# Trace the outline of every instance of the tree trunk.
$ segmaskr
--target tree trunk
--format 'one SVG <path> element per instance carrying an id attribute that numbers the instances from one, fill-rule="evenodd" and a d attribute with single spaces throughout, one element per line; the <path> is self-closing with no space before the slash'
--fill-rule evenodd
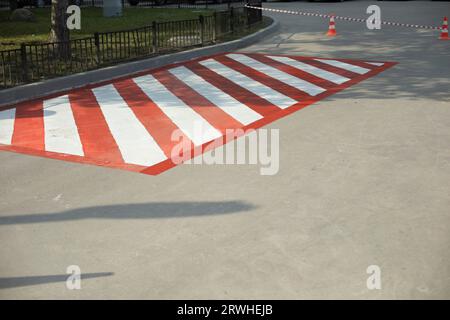
<path id="1" fill-rule="evenodd" d="M 67 19 L 67 15 L 66 11 L 68 6 L 68 0 L 52 0 L 51 15 L 51 29 L 49 39 L 50 42 L 54 42 L 58 43 L 53 46 L 54 50 L 54 58 L 59 59 L 68 59 L 70 56 L 70 46 L 69 39 L 70 41 L 69 30 L 66 24 Z"/>
<path id="2" fill-rule="evenodd" d="M 67 16 L 66 12 L 68 5 L 68 0 L 52 0 L 51 15 L 51 30 L 49 40 L 52 42 L 64 42 L 69 40 L 69 30 L 66 25 Z"/>

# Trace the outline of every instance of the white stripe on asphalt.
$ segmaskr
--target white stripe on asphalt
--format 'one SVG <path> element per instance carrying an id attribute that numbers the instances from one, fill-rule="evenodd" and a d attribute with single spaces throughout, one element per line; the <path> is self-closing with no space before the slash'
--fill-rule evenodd
<path id="1" fill-rule="evenodd" d="M 295 68 L 311 74 L 313 75 L 337 84 L 341 84 L 346 82 L 351 79 L 336 74 L 319 68 L 299 61 L 287 57 L 275 56 L 267 56 L 267 57 Z"/>
<path id="2" fill-rule="evenodd" d="M 257 95 L 268 101 L 274 105 L 280 108 L 284 109 L 298 102 L 271 88 L 244 75 L 212 59 L 209 59 L 204 61 L 198 62 L 202 65 L 240 86 Z"/>
<path id="3" fill-rule="evenodd" d="M 171 92 L 156 79 L 150 75 L 134 78 L 133 80 L 142 90 L 178 127 L 185 134 L 192 140 L 195 145 L 200 145 L 213 140 L 222 136 L 222 134 L 189 106 L 187 105 Z"/>
<path id="4" fill-rule="evenodd" d="M 318 59 L 314 59 L 317 61 L 336 67 L 346 70 L 356 73 L 360 74 L 364 74 L 370 71 L 369 69 L 364 68 L 354 65 L 339 61 L 334 60 Z"/>
<path id="5" fill-rule="evenodd" d="M 252 109 L 238 101 L 236 99 L 217 88 L 193 72 L 185 67 L 181 66 L 168 71 L 171 73 L 198 93 L 203 96 L 226 113 L 241 123 L 247 125 L 256 121 L 263 117 Z"/>
<path id="6" fill-rule="evenodd" d="M 64 95 L 52 99 L 44 100 L 43 103 L 43 116 L 45 140 L 45 150 L 48 151 L 74 155 L 83 156 L 84 154 L 77 127 L 74 118 L 68 95 Z"/>
<path id="7" fill-rule="evenodd" d="M 110 130 L 119 148 L 123 158 L 126 163 L 146 166 L 154 165 L 168 159 L 156 142 L 136 116 L 112 84 L 92 89 L 101 109 Z"/>
<path id="8" fill-rule="evenodd" d="M 10 145 L 12 140 L 12 137 L 14 129 L 14 125 L 16 109 L 14 107 L 13 109 L 3 110 L 5 111 L 0 111 L 0 143 L 3 144 Z"/>
<path id="9" fill-rule="evenodd" d="M 327 90 L 318 86 L 309 82 L 293 76 L 289 74 L 270 66 L 260 62 L 256 60 L 245 55 L 239 54 L 227 54 L 227 57 L 239 62 L 249 67 L 265 74 L 270 77 L 274 78 L 291 86 L 307 93 L 312 96 L 315 96 Z"/>
<path id="10" fill-rule="evenodd" d="M 381 66 L 385 64 L 384 63 L 372 62 L 364 62 L 366 63 L 377 66 Z"/>

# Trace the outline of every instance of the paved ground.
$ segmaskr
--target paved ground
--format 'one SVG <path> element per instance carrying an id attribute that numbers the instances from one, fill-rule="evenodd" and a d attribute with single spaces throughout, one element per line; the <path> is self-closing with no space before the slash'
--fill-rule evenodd
<path id="1" fill-rule="evenodd" d="M 328 24 L 324 19 L 277 15 L 282 21 L 282 33 L 242 51 L 400 62 L 393 68 L 269 125 L 280 130 L 280 172 L 274 176 L 261 176 L 257 166 L 179 166 L 157 177 L 0 151 L 0 214 L 8 223 L 1 225 L 0 298 L 450 298 L 450 220 L 449 216 L 450 144 L 449 42 L 437 41 L 438 32 L 386 27 L 379 31 L 369 31 L 361 24 L 337 21 L 338 38 L 330 39 L 323 37 Z M 450 15 L 448 2 L 378 2 L 385 20 L 439 25 L 444 14 Z M 328 12 L 362 18 L 369 1 L 351 1 L 342 3 L 290 3 L 268 4 L 272 7 Z M 68 265 L 79 265 L 84 275 L 82 290 L 66 290 L 65 272 Z M 370 265 L 381 266 L 383 289 L 370 291 L 366 287 L 366 268 Z"/>

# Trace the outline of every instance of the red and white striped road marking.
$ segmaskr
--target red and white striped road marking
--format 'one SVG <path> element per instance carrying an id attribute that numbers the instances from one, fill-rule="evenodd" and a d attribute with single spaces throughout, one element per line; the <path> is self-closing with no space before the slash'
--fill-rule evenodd
<path id="1" fill-rule="evenodd" d="M 170 138 L 177 129 L 189 143 L 191 150 L 186 159 L 198 154 L 208 146 L 219 145 L 228 129 L 243 129 L 258 128 L 378 73 L 395 64 L 391 62 L 383 62 L 273 55 L 231 53 L 212 56 L 144 72 L 138 75 L 66 92 L 0 109 L 0 149 L 64 160 L 130 170 L 150 174 L 158 174 L 174 166 L 171 158 L 171 152 L 178 142 Z M 200 124 L 203 129 L 200 135 L 195 132 L 195 126 Z"/>

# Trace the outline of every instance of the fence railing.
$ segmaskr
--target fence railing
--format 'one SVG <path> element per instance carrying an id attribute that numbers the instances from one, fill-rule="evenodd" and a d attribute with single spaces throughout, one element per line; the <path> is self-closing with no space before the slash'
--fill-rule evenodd
<path id="1" fill-rule="evenodd" d="M 109 32 L 99 32 L 90 37 L 57 43 L 22 44 L 19 49 L 0 51 L 0 89 L 41 80 L 90 70 L 118 63 L 152 56 L 191 47 L 208 45 L 219 41 L 227 35 L 244 30 L 261 20 L 261 16 L 255 13 L 256 10 L 244 7 L 232 8 L 222 11 L 214 11 L 211 15 L 201 16 L 197 19 L 165 22 L 154 22 L 150 25 L 134 29 Z"/>
<path id="2" fill-rule="evenodd" d="M 123 6 L 126 7 L 138 6 L 147 7 L 168 7 L 191 8 L 204 8 L 222 6 L 241 6 L 246 1 L 242 0 L 139 0 L 137 3 L 133 1 L 122 0 Z M 20 7 L 45 7 L 51 5 L 51 0 L 18 0 L 17 5 Z M 74 4 L 86 7 L 102 7 L 104 3 L 104 0 L 69 0 L 69 4 Z M 10 0 L 0 0 L 0 8 L 9 8 L 11 5 Z"/>

